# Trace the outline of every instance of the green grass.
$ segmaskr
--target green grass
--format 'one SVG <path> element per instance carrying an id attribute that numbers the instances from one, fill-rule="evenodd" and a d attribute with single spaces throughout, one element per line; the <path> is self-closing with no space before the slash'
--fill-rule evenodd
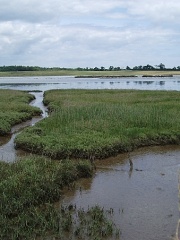
<path id="1" fill-rule="evenodd" d="M 0 239 L 13 240 L 33 240 L 52 240 L 59 239 L 63 240 L 82 239 L 92 240 L 111 239 L 120 239 L 120 231 L 112 221 L 112 213 L 108 213 L 112 210 L 107 211 L 102 208 L 98 206 L 91 207 L 87 210 L 81 209 L 83 208 L 77 209 L 74 205 L 65 206 L 61 206 L 60 209 L 56 208 L 51 204 L 48 203 L 38 207 L 31 207 L 28 209 L 23 211 L 17 216 L 13 218 L 4 218 L 3 214 L 0 217 Z"/>
<path id="2" fill-rule="evenodd" d="M 70 188 L 74 186 L 74 181 L 82 177 L 91 177 L 93 173 L 93 168 L 89 161 L 79 161 L 73 162 L 68 160 L 66 161 L 53 161 L 40 157 L 35 157 L 31 156 L 31 157 L 21 159 L 12 164 L 3 162 L 0 162 L 0 239 L 17 239 L 15 240 L 24 239 L 31 239 L 37 235 L 47 234 L 51 227 L 57 235 L 57 226 L 60 227 L 59 224 L 60 213 L 56 210 L 50 204 L 60 199 L 62 195 L 62 190 L 66 187 Z M 66 216 L 63 216 L 63 221 L 67 221 Z"/>
<path id="3" fill-rule="evenodd" d="M 11 164 L 3 162 L 0 162 L 0 212 L 8 217 L 12 217 L 17 215 L 25 209 L 32 206 L 37 206 L 46 202 L 53 202 L 60 199 L 61 195 L 61 190 L 66 186 L 70 187 L 73 182 L 79 178 L 84 177 L 88 177 L 92 176 L 92 172 L 93 170 L 91 164 L 87 161 L 80 161 L 76 162 L 68 161 L 52 161 L 41 157 L 37 158 L 33 157 L 28 157 L 30 158 L 23 159 Z"/>
<path id="4" fill-rule="evenodd" d="M 41 110 L 35 107 L 30 106 L 28 103 L 34 99 L 34 96 L 30 94 L 24 92 L 12 90 L 4 90 L 0 89 L 0 135 L 4 135 L 10 133 L 11 129 L 12 126 L 16 124 L 32 118 L 32 116 L 39 115 L 41 114 Z"/>
<path id="5" fill-rule="evenodd" d="M 48 106 L 51 113 L 49 117 L 40 122 L 35 126 L 27 129 L 17 136 L 16 141 L 17 147 L 36 153 L 40 153 L 57 159 L 72 158 L 103 158 L 123 152 L 130 151 L 137 147 L 150 145 L 179 144 L 180 140 L 180 93 L 176 91 L 141 91 L 119 90 L 52 90 L 45 93 L 44 103 Z"/>
<path id="6" fill-rule="evenodd" d="M 17 77 L 36 76 L 120 76 L 139 75 L 168 75 L 172 74 L 175 75 L 179 75 L 180 73 L 180 71 L 159 71 L 161 70 L 147 71 L 130 70 L 112 71 L 87 71 L 69 70 L 48 70 L 44 71 L 24 71 L 14 72 L 0 72 L 0 77 Z"/>

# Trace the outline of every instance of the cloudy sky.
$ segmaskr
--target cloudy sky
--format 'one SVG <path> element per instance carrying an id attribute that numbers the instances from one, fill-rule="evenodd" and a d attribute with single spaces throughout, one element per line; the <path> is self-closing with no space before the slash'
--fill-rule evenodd
<path id="1" fill-rule="evenodd" d="M 0 0 L 0 66 L 5 65 L 23 65 L 49 67 L 109 67 L 110 65 L 123 67 L 149 64 L 154 65 L 162 63 L 167 67 L 180 66 L 180 0 L 82 0 L 13 0 L 9 1 L 5 0 Z"/>

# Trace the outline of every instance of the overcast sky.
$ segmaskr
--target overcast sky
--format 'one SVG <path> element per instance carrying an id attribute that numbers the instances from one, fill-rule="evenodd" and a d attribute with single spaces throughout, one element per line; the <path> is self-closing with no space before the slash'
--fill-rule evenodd
<path id="1" fill-rule="evenodd" d="M 82 0 L 13 0 L 9 1 L 5 0 L 0 0 L 0 65 L 23 65 L 49 67 L 109 67 L 110 65 L 122 67 L 130 66 L 130 67 L 149 64 L 154 65 L 162 63 L 167 67 L 180 66 L 180 0 Z"/>

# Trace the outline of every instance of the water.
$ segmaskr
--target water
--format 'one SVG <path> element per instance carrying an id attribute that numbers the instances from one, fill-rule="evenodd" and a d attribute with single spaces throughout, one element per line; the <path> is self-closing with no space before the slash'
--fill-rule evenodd
<path id="1" fill-rule="evenodd" d="M 120 240 L 165 240 L 172 239 L 176 234 L 176 228 L 179 220 L 178 203 L 178 178 L 180 162 L 180 150 L 179 146 L 168 146 L 162 147 L 142 148 L 130 154 L 130 157 L 133 163 L 133 169 L 130 169 L 129 164 L 129 155 L 125 154 L 122 154 L 114 158 L 110 158 L 97 163 L 97 171 L 95 177 L 89 180 L 85 179 L 78 182 L 76 191 L 72 192 L 67 192 L 63 200 L 63 204 L 71 204 L 76 205 L 78 208 L 82 207 L 86 209 L 97 204 L 106 209 L 114 208 L 114 212 L 113 219 L 117 226 L 122 231 Z"/>
<path id="2" fill-rule="evenodd" d="M 27 153 L 21 150 L 16 150 L 14 146 L 14 140 L 17 135 L 23 129 L 29 126 L 32 126 L 39 121 L 46 117 L 47 117 L 47 110 L 45 106 L 44 106 L 42 102 L 43 98 L 43 92 L 31 92 L 35 97 L 36 99 L 31 102 L 30 105 L 38 107 L 42 110 L 42 114 L 41 116 L 33 117 L 32 119 L 20 124 L 15 125 L 11 130 L 11 134 L 8 134 L 10 135 L 4 137 L 0 137 L 0 160 L 8 162 L 12 162 L 16 160 L 19 157 L 23 157 L 21 156 L 27 155 Z"/>
<path id="3" fill-rule="evenodd" d="M 77 189 L 70 192 L 66 192 L 63 202 L 66 204 L 72 203 L 79 207 L 87 208 L 98 204 L 106 209 L 113 208 L 114 212 L 113 219 L 122 232 L 121 240 L 167 240 L 175 238 L 179 218 L 178 203 L 178 180 L 180 160 L 180 146 L 167 146 L 165 147 L 157 147 L 140 149 L 130 154 L 130 156 L 126 154 L 122 154 L 116 157 L 97 162 L 97 171 L 95 176 L 91 179 L 80 180 L 77 185 Z M 105 79 L 76 79 L 72 77 L 50 77 L 0 78 L 0 88 L 6 89 L 27 90 L 25 91 L 41 90 L 42 92 L 38 93 L 34 92 L 37 99 L 30 104 L 40 107 L 43 111 L 43 115 L 12 128 L 12 135 L 6 138 L 0 137 L 0 142 L 3 142 L 0 147 L 0 158 L 10 162 L 15 160 L 17 156 L 27 154 L 14 149 L 14 138 L 24 127 L 33 125 L 44 117 L 46 117 L 46 110 L 42 104 L 43 92 L 52 89 L 129 89 L 152 90 L 173 90 L 180 91 L 180 76 L 176 76 L 172 78 L 145 78 L 139 77 L 135 78 Z M 133 164 L 132 168 L 129 165 L 129 156 Z"/>
<path id="4" fill-rule="evenodd" d="M 37 90 L 46 91 L 50 89 L 129 89 L 152 90 L 175 90 L 180 91 L 180 75 L 178 76 L 163 78 L 145 78 L 141 77 L 129 78 L 103 78 L 105 79 L 97 78 L 80 78 L 80 79 L 72 77 L 9 77 L 5 78 L 1 77 L 0 80 L 0 88 L 16 89 L 21 90 L 26 90 L 30 91 L 33 90 Z"/>
<path id="5" fill-rule="evenodd" d="M 30 91 L 42 91 L 41 93 L 31 92 L 36 96 L 36 100 L 31 104 L 42 109 L 43 115 L 39 118 L 33 118 L 32 121 L 28 121 L 25 123 L 15 126 L 12 130 L 12 134 L 7 137 L 0 137 L 0 159 L 4 161 L 14 161 L 18 157 L 25 153 L 19 150 L 17 152 L 14 148 L 14 140 L 19 131 L 25 127 L 33 125 L 37 121 L 41 120 L 46 114 L 45 112 L 46 110 L 42 103 L 44 90 L 45 91 L 52 89 L 128 89 L 151 90 L 173 90 L 180 91 L 180 75 L 178 76 L 162 78 L 161 77 L 153 78 L 145 78 L 141 77 L 125 78 L 80 78 L 56 76 L 38 77 L 0 77 L 0 89 L 10 89 Z M 16 130 L 14 134 L 15 128 Z"/>

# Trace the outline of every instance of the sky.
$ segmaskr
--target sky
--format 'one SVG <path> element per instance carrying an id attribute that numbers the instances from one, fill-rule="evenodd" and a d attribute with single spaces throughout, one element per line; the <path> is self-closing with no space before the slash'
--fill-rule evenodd
<path id="1" fill-rule="evenodd" d="M 180 0 L 82 0 L 13 0 L 9 1 L 5 0 L 0 0 L 0 66 L 19 65 L 30 66 L 53 67 L 66 67 L 70 68 L 83 67 L 99 67 L 103 66 L 107 68 L 111 66 L 124 68 L 128 66 L 132 67 L 136 66 L 149 64 L 153 66 L 163 63 L 167 67 L 180 66 Z"/>

